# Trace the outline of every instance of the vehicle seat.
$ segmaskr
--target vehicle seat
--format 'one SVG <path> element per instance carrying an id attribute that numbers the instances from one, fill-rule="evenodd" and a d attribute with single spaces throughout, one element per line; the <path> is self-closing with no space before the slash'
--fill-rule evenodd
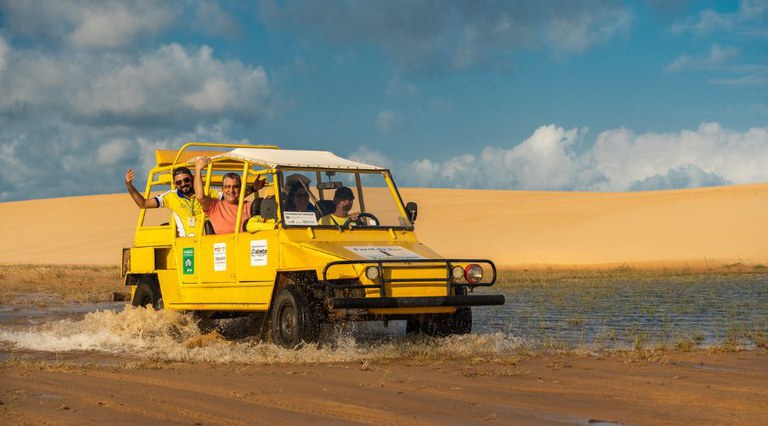
<path id="1" fill-rule="evenodd" d="M 265 219 L 276 219 L 277 215 L 276 216 L 277 210 L 277 202 L 274 197 L 270 197 L 263 199 L 260 203 L 260 215 Z"/>
<path id="2" fill-rule="evenodd" d="M 204 223 L 204 234 L 207 235 L 214 235 L 215 233 L 215 231 L 210 221 L 206 219 Z"/>
<path id="3" fill-rule="evenodd" d="M 317 203 L 316 208 L 319 212 L 321 217 L 332 213 L 335 209 L 335 203 L 331 200 L 318 200 Z"/>
<path id="4" fill-rule="evenodd" d="M 260 198 L 255 198 L 251 204 L 250 209 L 250 215 L 251 217 L 255 216 L 260 215 L 260 210 L 262 199 Z"/>

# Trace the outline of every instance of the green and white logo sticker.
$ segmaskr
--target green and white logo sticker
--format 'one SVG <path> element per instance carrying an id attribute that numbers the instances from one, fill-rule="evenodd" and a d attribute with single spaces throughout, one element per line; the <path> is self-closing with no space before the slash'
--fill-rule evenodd
<path id="1" fill-rule="evenodd" d="M 189 247 L 187 248 L 183 248 L 183 254 L 182 258 L 183 266 L 183 274 L 187 275 L 194 274 L 194 248 Z"/>

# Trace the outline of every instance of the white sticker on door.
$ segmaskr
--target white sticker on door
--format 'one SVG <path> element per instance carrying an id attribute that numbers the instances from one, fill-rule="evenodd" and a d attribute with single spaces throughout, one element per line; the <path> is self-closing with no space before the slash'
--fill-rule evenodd
<path id="1" fill-rule="evenodd" d="M 222 242 L 223 243 L 213 243 L 213 249 L 214 271 L 226 271 L 227 267 L 226 243 Z"/>
<path id="2" fill-rule="evenodd" d="M 251 258 L 251 266 L 266 266 L 268 263 L 268 251 L 267 240 L 251 240 L 250 244 Z"/>

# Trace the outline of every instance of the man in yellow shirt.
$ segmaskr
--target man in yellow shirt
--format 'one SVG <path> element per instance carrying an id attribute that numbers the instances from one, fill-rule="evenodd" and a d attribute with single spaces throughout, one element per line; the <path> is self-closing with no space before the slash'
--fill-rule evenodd
<path id="1" fill-rule="evenodd" d="M 157 196 L 145 199 L 143 195 L 137 191 L 132 182 L 135 176 L 135 172 L 132 168 L 127 171 L 125 178 L 125 183 L 128 191 L 134 201 L 139 208 L 149 209 L 163 207 L 171 209 L 179 237 L 194 237 L 195 227 L 205 219 L 201 204 L 195 198 L 192 172 L 186 167 L 181 166 L 174 169 L 172 173 L 172 178 L 177 189 L 168 191 Z M 212 190 L 211 196 L 215 198 L 221 197 L 218 191 Z"/>
<path id="2" fill-rule="evenodd" d="M 333 201 L 335 205 L 335 210 L 330 214 L 321 217 L 318 223 L 321 225 L 343 225 L 346 221 L 351 219 L 353 221 L 357 220 L 359 213 L 357 212 L 350 214 L 349 212 L 353 205 L 355 197 L 352 191 L 349 187 L 342 186 L 335 190 Z"/>

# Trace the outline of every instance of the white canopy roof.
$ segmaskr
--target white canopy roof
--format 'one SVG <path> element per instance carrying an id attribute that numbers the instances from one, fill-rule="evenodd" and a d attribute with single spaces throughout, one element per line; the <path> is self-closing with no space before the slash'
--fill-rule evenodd
<path id="1" fill-rule="evenodd" d="M 380 167 L 357 162 L 339 157 L 329 151 L 284 150 L 278 149 L 252 148 L 236 148 L 234 150 L 217 155 L 211 158 L 229 158 L 247 161 L 273 168 L 278 166 L 287 167 L 341 169 L 385 170 L 385 168 Z"/>

